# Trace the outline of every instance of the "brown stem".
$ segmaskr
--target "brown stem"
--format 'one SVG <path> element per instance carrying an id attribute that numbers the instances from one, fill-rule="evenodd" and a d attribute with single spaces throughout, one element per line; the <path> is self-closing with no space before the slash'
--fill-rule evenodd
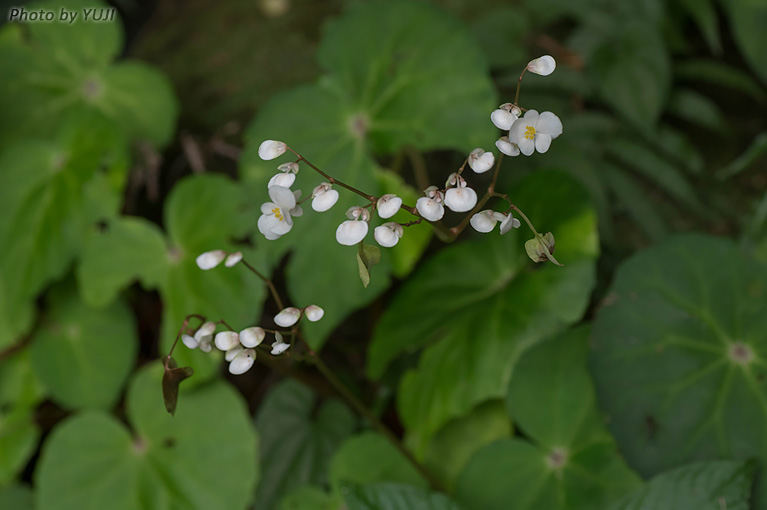
<path id="1" fill-rule="evenodd" d="M 371 202 L 375 202 L 378 199 L 375 196 L 368 194 L 329 175 L 320 169 L 293 149 L 289 147 L 286 148 L 297 156 L 299 162 L 303 161 L 314 170 L 327 179 L 329 183 L 338 185 L 346 189 L 355 193 Z"/>
<path id="2" fill-rule="evenodd" d="M 277 305 L 280 310 L 284 309 L 283 303 L 273 283 L 270 279 L 266 277 L 257 270 L 251 265 L 243 258 L 241 261 L 243 265 L 247 268 L 262 280 L 266 284 L 269 289 L 270 293 L 275 301 Z"/>

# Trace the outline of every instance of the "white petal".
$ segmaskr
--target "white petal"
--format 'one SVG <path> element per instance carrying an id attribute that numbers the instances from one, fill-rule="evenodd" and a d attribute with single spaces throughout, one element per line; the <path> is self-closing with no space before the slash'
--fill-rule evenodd
<path id="1" fill-rule="evenodd" d="M 529 62 L 527 66 L 527 69 L 532 72 L 543 76 L 547 76 L 554 72 L 556 65 L 555 59 L 549 55 L 546 55 L 535 59 Z"/>
<path id="2" fill-rule="evenodd" d="M 262 204 L 260 208 L 262 214 L 271 214 L 274 208 L 279 208 L 279 206 L 278 205 L 272 202 L 267 202 L 263 204 Z"/>
<path id="3" fill-rule="evenodd" d="M 501 221 L 500 230 L 500 234 L 503 235 L 510 231 L 513 228 L 520 228 L 520 221 L 512 216 L 513 215 L 509 214 Z"/>
<path id="4" fill-rule="evenodd" d="M 561 120 L 554 114 L 550 112 L 543 112 L 540 116 L 536 125 L 536 133 L 544 133 L 550 135 L 554 139 L 563 133 L 563 126 Z"/>
<path id="5" fill-rule="evenodd" d="M 239 336 L 236 332 L 230 331 L 224 331 L 216 334 L 215 339 L 215 345 L 219 350 L 223 351 L 227 351 L 239 345 Z"/>
<path id="6" fill-rule="evenodd" d="M 199 346 L 199 342 L 193 337 L 185 334 L 183 335 L 182 336 L 182 341 L 185 346 L 191 349 L 195 349 Z"/>
<path id="7" fill-rule="evenodd" d="M 211 352 L 212 348 L 212 345 L 210 337 L 206 337 L 200 342 L 199 347 L 201 351 L 207 353 Z"/>
<path id="8" fill-rule="evenodd" d="M 225 353 L 225 361 L 230 362 L 239 354 L 245 349 L 240 345 L 238 345 L 236 346 Z"/>
<path id="9" fill-rule="evenodd" d="M 245 349 L 239 353 L 231 362 L 229 366 L 229 372 L 235 375 L 240 375 L 248 371 L 253 366 L 256 356 L 256 352 L 251 349 Z"/>
<path id="10" fill-rule="evenodd" d="M 425 197 L 420 197 L 416 203 L 416 208 L 419 214 L 425 219 L 429 221 L 439 221 L 444 215 L 444 208 L 441 203 L 431 198 Z"/>
<path id="11" fill-rule="evenodd" d="M 493 153 L 485 151 L 481 149 L 475 149 L 470 155 L 468 161 L 470 168 L 476 173 L 484 173 L 492 168 L 495 160 Z"/>
<path id="12" fill-rule="evenodd" d="M 215 250 L 202 253 L 196 259 L 196 263 L 199 268 L 203 270 L 208 270 L 214 268 L 218 265 L 225 259 L 227 254 L 222 250 Z"/>
<path id="13" fill-rule="evenodd" d="M 276 239 L 290 231 L 292 227 L 292 220 L 288 221 L 290 217 L 289 214 L 285 214 L 283 209 L 276 208 L 276 214 L 262 215 L 259 219 L 257 223 L 259 230 L 269 239 Z"/>
<path id="14" fill-rule="evenodd" d="M 540 153 L 545 153 L 549 148 L 551 144 L 552 138 L 550 135 L 543 133 L 537 133 L 535 137 L 535 146 L 536 150 Z"/>
<path id="15" fill-rule="evenodd" d="M 375 228 L 374 233 L 374 237 L 377 243 L 383 247 L 394 247 L 402 236 L 403 232 L 402 226 L 393 222 L 389 222 Z"/>
<path id="16" fill-rule="evenodd" d="M 295 217 L 301 217 L 303 214 L 303 210 L 301 206 L 297 205 L 289 211 L 289 215 L 291 219 L 291 224 L 292 222 L 292 218 Z"/>
<path id="17" fill-rule="evenodd" d="M 260 158 L 264 160 L 270 160 L 274 159 L 278 157 L 286 152 L 287 148 L 286 144 L 284 142 L 271 140 L 266 140 L 260 144 L 258 152 Z"/>
<path id="18" fill-rule="evenodd" d="M 266 334 L 264 330 L 260 327 L 251 327 L 241 331 L 239 334 L 239 339 L 241 344 L 245 347 L 249 348 L 253 348 L 259 345 L 264 339 Z"/>
<path id="19" fill-rule="evenodd" d="M 453 211 L 458 212 L 465 212 L 470 210 L 477 204 L 477 193 L 471 188 L 465 187 L 447 189 L 445 197 L 445 205 Z"/>
<path id="20" fill-rule="evenodd" d="M 216 323 L 208 321 L 201 325 L 199 329 L 195 333 L 195 339 L 199 340 L 203 337 L 212 335 L 216 328 Z"/>
<path id="21" fill-rule="evenodd" d="M 526 122 L 530 125 L 536 126 L 537 123 L 539 119 L 539 113 L 535 110 L 531 109 L 526 112 L 523 118 L 524 118 Z"/>
<path id="22" fill-rule="evenodd" d="M 305 308 L 304 312 L 306 316 L 309 321 L 314 322 L 319 321 L 324 315 L 324 310 L 320 307 L 316 305 L 310 305 Z"/>
<path id="23" fill-rule="evenodd" d="M 518 145 L 520 140 L 524 139 L 527 129 L 531 125 L 523 118 L 516 120 L 509 132 L 508 138 L 509 142 L 513 143 Z"/>
<path id="24" fill-rule="evenodd" d="M 290 344 L 278 341 L 274 341 L 276 342 L 272 343 L 272 347 L 271 354 L 274 355 L 279 355 L 286 351 L 290 346 Z"/>
<path id="25" fill-rule="evenodd" d="M 510 142 L 508 137 L 500 137 L 495 143 L 496 147 L 505 155 L 514 157 L 519 155 L 520 153 L 519 149 L 517 145 Z"/>
<path id="26" fill-rule="evenodd" d="M 225 261 L 225 267 L 232 267 L 242 260 L 243 256 L 242 252 L 237 252 L 233 253 L 228 256 L 227 257 Z"/>
<path id="27" fill-rule="evenodd" d="M 267 240 L 275 240 L 279 238 L 283 234 L 275 234 L 272 230 L 273 222 L 277 221 L 273 216 L 263 215 L 259 217 L 257 224 L 259 231 L 265 236 Z"/>
<path id="28" fill-rule="evenodd" d="M 369 227 L 367 222 L 354 220 L 346 220 L 337 228 L 336 237 L 337 242 L 343 245 L 350 246 L 356 245 L 364 239 L 368 232 Z"/>
<path id="29" fill-rule="evenodd" d="M 535 145 L 534 139 L 523 138 L 518 142 L 518 146 L 521 153 L 529 157 L 534 151 Z"/>
<path id="30" fill-rule="evenodd" d="M 492 231 L 498 221 L 493 216 L 493 210 L 484 210 L 472 216 L 470 223 L 475 230 L 482 233 L 487 233 Z"/>
<path id="31" fill-rule="evenodd" d="M 279 186 L 289 188 L 294 184 L 296 178 L 295 174 L 291 173 L 278 173 L 271 178 L 268 183 L 268 187 Z"/>
<path id="32" fill-rule="evenodd" d="M 380 197 L 377 203 L 377 211 L 379 216 L 383 219 L 388 219 L 398 212 L 403 202 L 401 198 L 393 194 L 387 194 Z"/>
<path id="33" fill-rule="evenodd" d="M 294 307 L 288 307 L 279 312 L 274 318 L 275 323 L 281 327 L 289 327 L 294 325 L 299 319 L 301 314 L 300 310 Z"/>
<path id="34" fill-rule="evenodd" d="M 292 209 L 296 206 L 296 201 L 295 196 L 289 188 L 282 186 L 272 186 L 267 190 L 272 201 L 282 209 L 288 211 Z"/>
<path id="35" fill-rule="evenodd" d="M 327 190 L 314 196 L 311 205 L 312 209 L 318 212 L 323 212 L 329 210 L 338 201 L 339 197 L 339 191 L 332 189 Z"/>
<path id="36" fill-rule="evenodd" d="M 299 170 L 299 167 L 297 163 L 293 162 L 287 162 L 289 163 L 284 163 L 278 166 L 278 170 L 285 173 L 291 172 L 289 173 L 297 174 Z"/>
<path id="37" fill-rule="evenodd" d="M 508 131 L 513 123 L 517 118 L 514 114 L 507 110 L 503 109 L 495 109 L 491 114 L 491 120 L 496 127 L 504 131 Z"/>

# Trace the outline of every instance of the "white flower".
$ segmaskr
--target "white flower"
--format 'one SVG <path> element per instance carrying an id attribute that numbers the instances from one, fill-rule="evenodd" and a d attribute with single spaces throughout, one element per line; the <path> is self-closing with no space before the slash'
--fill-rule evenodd
<path id="1" fill-rule="evenodd" d="M 230 331 L 224 331 L 216 334 L 214 342 L 216 347 L 222 351 L 228 351 L 234 348 L 239 345 L 239 336 L 236 332 Z"/>
<path id="2" fill-rule="evenodd" d="M 511 143 L 508 136 L 505 136 L 498 139 L 495 143 L 496 147 L 505 155 L 514 157 L 519 155 L 520 151 L 518 147 L 515 143 Z"/>
<path id="3" fill-rule="evenodd" d="M 508 232 L 513 228 L 520 228 L 520 221 L 513 217 L 511 213 L 509 213 L 501 220 L 500 227 L 500 234 L 503 235 Z M 503 214 L 501 213 L 495 213 L 498 214 Z"/>
<path id="4" fill-rule="evenodd" d="M 182 336 L 182 341 L 184 345 L 190 349 L 196 349 L 199 345 L 199 343 L 194 337 L 184 334 Z"/>
<path id="5" fill-rule="evenodd" d="M 369 213 L 365 208 L 355 206 L 350 208 L 346 214 L 349 220 L 345 221 L 337 228 L 336 235 L 336 239 L 341 245 L 352 246 L 362 241 L 367 234 L 369 229 L 368 222 L 370 218 Z"/>
<path id="6" fill-rule="evenodd" d="M 287 148 L 286 144 L 284 142 L 271 140 L 266 140 L 260 144 L 258 151 L 259 157 L 264 160 L 270 160 L 274 159 L 278 157 L 286 152 Z"/>
<path id="7" fill-rule="evenodd" d="M 252 349 L 245 349 L 238 352 L 236 356 L 231 361 L 229 367 L 229 372 L 234 375 L 240 375 L 248 371 L 253 366 L 256 356 L 256 352 Z"/>
<path id="8" fill-rule="evenodd" d="M 193 338 L 197 343 L 201 351 L 206 352 L 210 352 L 212 349 L 212 345 L 213 333 L 216 328 L 216 323 L 208 321 L 202 324 L 200 328 L 195 333 Z"/>
<path id="9" fill-rule="evenodd" d="M 294 325 L 299 319 L 301 314 L 300 310 L 294 307 L 287 307 L 278 313 L 274 318 L 275 323 L 279 326 L 284 327 L 289 327 Z"/>
<path id="10" fill-rule="evenodd" d="M 225 361 L 230 362 L 240 353 L 244 350 L 244 347 L 238 344 L 233 348 L 225 352 Z"/>
<path id="11" fill-rule="evenodd" d="M 543 112 L 540 116 L 536 110 L 528 110 L 523 118 L 518 119 L 512 127 L 509 134 L 509 138 L 511 142 L 516 144 L 524 155 L 529 156 L 536 150 L 540 153 L 544 153 L 548 150 L 552 140 L 560 135 L 563 130 L 562 124 L 559 118 L 551 112 Z"/>
<path id="12" fill-rule="evenodd" d="M 456 173 L 454 173 L 449 176 L 445 186 L 456 186 L 448 189 L 445 194 L 444 202 L 447 207 L 456 212 L 465 212 L 470 210 L 477 204 L 477 193 L 471 188 L 467 187 L 466 181 Z"/>
<path id="13" fill-rule="evenodd" d="M 291 346 L 284 342 L 282 336 L 279 332 L 275 332 L 275 342 L 272 343 L 272 348 L 271 355 L 277 355 L 281 354 L 287 350 Z"/>
<path id="14" fill-rule="evenodd" d="M 324 182 L 315 187 L 312 193 L 312 209 L 318 212 L 323 212 L 328 210 L 339 200 L 339 194 L 337 190 L 332 189 L 332 184 Z"/>
<path id="15" fill-rule="evenodd" d="M 241 331 L 239 334 L 239 338 L 240 342 L 244 347 L 249 348 L 253 348 L 259 345 L 264 339 L 266 334 L 264 330 L 260 327 L 251 327 Z"/>
<path id="16" fill-rule="evenodd" d="M 226 268 L 232 267 L 238 263 L 242 260 L 243 256 L 242 252 L 238 251 L 227 256 L 226 260 L 225 261 L 225 267 L 228 267 Z"/>
<path id="17" fill-rule="evenodd" d="M 271 186 L 268 192 L 272 202 L 267 202 L 261 206 L 262 216 L 259 217 L 257 225 L 260 232 L 269 240 L 273 240 L 277 239 L 291 230 L 293 224 L 291 214 L 298 216 L 301 214 L 300 207 L 297 207 L 295 194 L 287 188 L 280 186 Z"/>
<path id="18" fill-rule="evenodd" d="M 547 76 L 554 72 L 556 65 L 555 59 L 549 55 L 545 55 L 529 62 L 527 66 L 527 70 L 536 74 Z"/>
<path id="19" fill-rule="evenodd" d="M 425 219 L 429 221 L 439 221 L 444 215 L 444 208 L 442 204 L 444 200 L 444 194 L 437 189 L 436 186 L 429 186 L 424 192 L 425 196 L 418 199 L 416 203 L 416 208 L 419 214 Z"/>
<path id="20" fill-rule="evenodd" d="M 277 186 L 282 186 L 288 188 L 292 186 L 295 181 L 299 168 L 297 163 L 294 162 L 284 163 L 277 168 L 281 172 L 273 176 L 268 183 L 268 187 Z"/>
<path id="21" fill-rule="evenodd" d="M 226 252 L 222 250 L 214 250 L 200 254 L 196 259 L 196 263 L 199 268 L 203 270 L 208 270 L 214 268 L 222 262 L 226 257 Z"/>
<path id="22" fill-rule="evenodd" d="M 384 247 L 391 247 L 395 246 L 403 235 L 403 227 L 399 224 L 395 222 L 387 222 L 380 226 L 379 226 L 374 229 L 374 237 L 378 244 Z"/>
<path id="23" fill-rule="evenodd" d="M 314 322 L 319 321 L 324 315 L 324 310 L 320 307 L 316 305 L 309 305 L 303 310 L 308 320 Z"/>
<path id="24" fill-rule="evenodd" d="M 521 111 L 518 107 L 509 103 L 505 103 L 491 113 L 491 120 L 496 127 L 504 131 L 508 131 L 520 115 Z"/>
<path id="25" fill-rule="evenodd" d="M 468 158 L 468 163 L 471 169 L 476 173 L 484 173 L 492 168 L 495 160 L 493 153 L 487 152 L 480 148 L 476 148 L 471 152 Z"/>
<path id="26" fill-rule="evenodd" d="M 378 199 L 377 204 L 377 211 L 379 216 L 383 219 L 388 219 L 398 212 L 403 202 L 401 198 L 393 194 L 385 194 Z"/>

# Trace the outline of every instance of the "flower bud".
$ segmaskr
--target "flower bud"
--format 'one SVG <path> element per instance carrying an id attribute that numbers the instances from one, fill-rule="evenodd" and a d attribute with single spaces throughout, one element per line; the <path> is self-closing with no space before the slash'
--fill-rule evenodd
<path id="1" fill-rule="evenodd" d="M 182 336 L 182 341 L 185 346 L 190 349 L 196 349 L 199 345 L 199 341 L 194 338 L 194 337 L 185 334 L 183 335 Z"/>
<path id="2" fill-rule="evenodd" d="M 299 319 L 301 315 L 301 311 L 294 307 L 288 307 L 279 312 L 274 318 L 276 324 L 281 327 L 289 327 L 294 325 Z"/>
<path id="3" fill-rule="evenodd" d="M 383 247 L 392 247 L 396 245 L 404 232 L 403 227 L 397 223 L 393 222 L 388 222 L 375 228 L 374 235 L 376 242 Z"/>
<path id="4" fill-rule="evenodd" d="M 468 163 L 471 169 L 476 173 L 483 173 L 491 169 L 495 161 L 494 155 L 490 152 L 485 152 L 482 148 L 477 148 L 471 152 L 468 159 Z"/>
<path id="5" fill-rule="evenodd" d="M 275 332 L 275 342 L 272 343 L 272 348 L 271 355 L 279 355 L 286 351 L 290 346 L 290 345 L 284 342 L 282 336 L 279 332 Z"/>
<path id="6" fill-rule="evenodd" d="M 528 255 L 534 262 L 543 262 L 549 260 L 549 254 L 553 254 L 555 250 L 555 242 L 553 233 L 549 232 L 543 236 L 539 236 L 529 240 L 525 244 L 525 248 Z M 548 250 L 548 255 L 546 251 L 546 250 Z"/>
<path id="7" fill-rule="evenodd" d="M 199 268 L 203 270 L 208 270 L 214 268 L 222 262 L 226 257 L 226 252 L 222 250 L 215 250 L 202 253 L 196 259 L 196 263 Z"/>
<path id="8" fill-rule="evenodd" d="M 244 347 L 249 348 L 253 348 L 259 345 L 264 340 L 266 332 L 260 327 L 251 327 L 241 331 L 239 334 L 239 338 L 240 342 Z"/>
<path id="9" fill-rule="evenodd" d="M 533 60 L 528 63 L 527 68 L 530 72 L 544 76 L 547 76 L 554 72 L 556 65 L 554 58 L 549 55 L 544 56 L 540 57 Z"/>
<path id="10" fill-rule="evenodd" d="M 444 194 L 438 190 L 436 186 L 429 186 L 424 191 L 425 196 L 418 199 L 416 203 L 416 208 L 419 214 L 425 219 L 429 221 L 439 221 L 444 215 L 444 207 L 442 203 L 444 200 Z"/>
<path id="11" fill-rule="evenodd" d="M 517 144 L 510 142 L 509 137 L 505 136 L 498 139 L 495 143 L 496 147 L 505 155 L 514 157 L 519 155 L 520 151 Z"/>
<path id="12" fill-rule="evenodd" d="M 484 210 L 473 215 L 470 220 L 471 226 L 480 233 L 488 233 L 493 230 L 498 220 L 494 217 L 494 211 L 490 210 Z"/>
<path id="13" fill-rule="evenodd" d="M 239 336 L 236 332 L 230 331 L 224 331 L 216 334 L 214 342 L 216 347 L 222 351 L 227 351 L 239 345 Z"/>
<path id="14" fill-rule="evenodd" d="M 310 305 L 305 308 L 304 312 L 306 317 L 309 321 L 314 322 L 319 321 L 324 315 L 324 310 L 320 307 L 316 305 Z"/>
<path id="15" fill-rule="evenodd" d="M 402 199 L 394 194 L 386 194 L 381 196 L 377 202 L 377 207 L 378 215 L 383 219 L 388 219 L 398 212 L 402 204 Z"/>
<path id="16" fill-rule="evenodd" d="M 238 251 L 227 256 L 226 260 L 225 261 L 225 267 L 229 268 L 232 267 L 238 263 L 242 260 L 243 256 L 242 252 Z"/>
<path id="17" fill-rule="evenodd" d="M 295 174 L 291 173 L 278 173 L 271 178 L 268 183 L 267 187 L 277 186 L 281 186 L 286 188 L 290 188 L 294 183 L 296 178 Z"/>
<path id="18" fill-rule="evenodd" d="M 229 367 L 229 372 L 234 375 L 240 375 L 248 371 L 253 366 L 256 356 L 256 352 L 252 349 L 246 349 L 239 352 L 231 361 Z"/>
<path id="19" fill-rule="evenodd" d="M 501 221 L 500 228 L 500 234 L 503 235 L 510 231 L 513 228 L 520 228 L 520 221 L 513 217 L 511 213 L 507 214 Z"/>
<path id="20" fill-rule="evenodd" d="M 369 229 L 369 225 L 366 221 L 352 220 L 346 220 L 337 228 L 336 235 L 336 239 L 338 243 L 347 246 L 352 246 L 357 244 L 363 240 L 367 234 Z"/>
<path id="21" fill-rule="evenodd" d="M 515 120 L 518 118 L 520 111 L 518 107 L 514 106 L 510 103 L 505 103 L 491 113 L 491 120 L 496 127 L 504 131 L 508 131 Z"/>
<path id="22" fill-rule="evenodd" d="M 258 151 L 259 157 L 264 160 L 271 160 L 276 158 L 280 156 L 286 152 L 287 148 L 286 144 L 284 142 L 271 140 L 266 140 L 260 144 Z"/>
<path id="23" fill-rule="evenodd" d="M 225 361 L 230 362 L 240 353 L 245 349 L 242 346 L 238 344 L 238 345 L 231 349 L 225 352 Z"/>
<path id="24" fill-rule="evenodd" d="M 199 343 L 206 337 L 212 337 L 212 334 L 215 332 L 216 326 L 215 322 L 207 321 L 201 325 L 199 329 L 195 332 L 194 337 Z"/>
<path id="25" fill-rule="evenodd" d="M 339 194 L 337 190 L 332 189 L 332 184 L 324 182 L 315 187 L 312 193 L 312 209 L 318 212 L 323 212 L 328 210 L 339 200 Z"/>

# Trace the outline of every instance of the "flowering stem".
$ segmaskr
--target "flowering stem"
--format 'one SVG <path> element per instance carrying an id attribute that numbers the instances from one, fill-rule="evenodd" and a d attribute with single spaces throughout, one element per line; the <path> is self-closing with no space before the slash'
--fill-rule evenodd
<path id="1" fill-rule="evenodd" d="M 519 77 L 514 101 L 514 105 L 518 106 L 518 101 L 520 93 L 521 85 L 523 77 L 527 69 L 527 67 L 525 67 Z"/>
<path id="2" fill-rule="evenodd" d="M 472 216 L 481 210 L 481 209 L 491 197 L 496 196 L 495 189 L 500 170 L 500 167 L 504 156 L 502 152 L 497 159 L 493 176 L 490 185 L 489 185 L 485 194 L 476 205 L 457 226 L 453 227 L 449 230 L 453 240 L 468 226 Z"/>
<path id="3" fill-rule="evenodd" d="M 190 319 L 195 318 L 199 319 L 203 322 L 205 322 L 205 317 L 201 315 L 197 314 L 190 314 L 186 316 L 182 325 L 178 332 L 169 352 L 165 358 L 165 364 L 167 365 L 168 360 L 170 359 L 178 341 L 185 332 L 189 324 Z"/>
<path id="4" fill-rule="evenodd" d="M 523 219 L 527 224 L 536 237 L 539 237 L 540 235 L 535 228 L 531 222 L 528 218 L 517 206 L 512 203 L 510 203 L 510 207 L 523 218 Z"/>
<path id="5" fill-rule="evenodd" d="M 269 289 L 270 293 L 275 301 L 279 309 L 282 310 L 284 307 L 283 303 L 272 281 L 266 277 L 257 270 L 251 265 L 243 258 L 241 261 L 248 269 L 259 277 L 266 284 Z"/>
<path id="6" fill-rule="evenodd" d="M 376 201 L 376 197 L 368 194 L 356 188 L 330 176 L 316 166 L 293 149 L 289 147 L 286 148 L 297 156 L 299 162 L 303 161 L 314 170 L 327 179 L 330 184 L 336 184 L 359 195 L 369 201 L 374 202 Z"/>

